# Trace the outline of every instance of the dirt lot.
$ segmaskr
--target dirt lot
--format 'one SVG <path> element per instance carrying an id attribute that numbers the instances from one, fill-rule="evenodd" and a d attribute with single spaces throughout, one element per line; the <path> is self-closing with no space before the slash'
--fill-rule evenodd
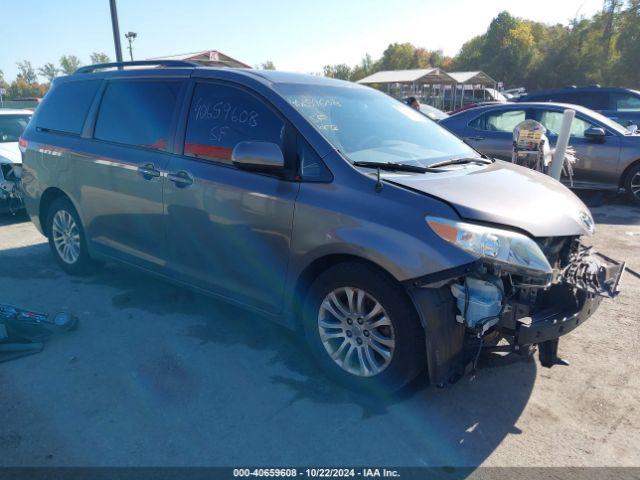
<path id="1" fill-rule="evenodd" d="M 0 222 L 0 302 L 49 311 L 67 309 L 80 316 L 80 330 L 54 338 L 41 353 L 0 365 L 0 464 L 97 466 L 152 465 L 372 465 L 421 466 L 425 465 L 552 466 L 640 466 L 640 328 L 640 277 L 628 272 L 623 279 L 623 292 L 615 302 L 606 300 L 595 316 L 561 341 L 560 351 L 572 366 L 547 369 L 532 361 L 487 361 L 476 380 L 464 379 L 445 390 L 436 390 L 421 379 L 395 397 L 376 399 L 358 397 L 327 381 L 316 369 L 297 335 L 247 313 L 112 264 L 97 275 L 82 279 L 65 276 L 51 259 L 45 240 L 25 218 L 3 218 Z M 598 225 L 594 246 L 613 258 L 626 259 L 633 272 L 640 272 L 640 210 L 613 197 L 593 209 Z M 591 204 L 602 203 L 594 196 Z"/>

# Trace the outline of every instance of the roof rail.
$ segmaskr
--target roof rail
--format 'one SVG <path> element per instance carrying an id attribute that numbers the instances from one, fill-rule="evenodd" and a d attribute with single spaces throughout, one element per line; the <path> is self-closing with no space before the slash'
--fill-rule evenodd
<path id="1" fill-rule="evenodd" d="M 116 62 L 97 64 L 81 67 L 76 70 L 73 74 L 82 74 L 110 68 L 118 68 L 120 69 L 133 66 L 150 66 L 173 67 L 194 67 L 199 65 L 197 63 L 185 60 L 164 60 L 161 59 L 157 60 L 144 60 L 136 61 Z"/>

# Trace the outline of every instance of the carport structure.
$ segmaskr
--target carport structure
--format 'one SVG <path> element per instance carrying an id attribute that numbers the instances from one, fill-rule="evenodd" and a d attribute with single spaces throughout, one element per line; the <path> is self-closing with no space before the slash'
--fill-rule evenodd
<path id="1" fill-rule="evenodd" d="M 492 88 L 496 91 L 497 82 L 491 77 L 483 71 L 461 71 L 457 72 L 450 72 L 447 74 L 455 80 L 455 88 L 451 95 L 450 110 L 454 110 L 458 107 L 463 107 L 465 103 L 465 93 L 471 92 L 470 98 L 478 100 L 478 101 L 487 100 L 486 96 L 487 88 Z M 482 98 L 476 99 L 476 90 L 482 91 Z M 468 101 L 469 95 L 466 95 Z"/>
<path id="2" fill-rule="evenodd" d="M 373 86 L 382 90 L 385 89 L 388 94 L 396 98 L 402 99 L 408 96 L 415 96 L 421 99 L 423 102 L 428 103 L 438 108 L 442 108 L 444 104 L 444 86 L 451 88 L 455 86 L 456 80 L 447 73 L 439 68 L 429 68 L 427 69 L 395 70 L 391 71 L 379 71 L 358 81 L 357 83 Z"/>

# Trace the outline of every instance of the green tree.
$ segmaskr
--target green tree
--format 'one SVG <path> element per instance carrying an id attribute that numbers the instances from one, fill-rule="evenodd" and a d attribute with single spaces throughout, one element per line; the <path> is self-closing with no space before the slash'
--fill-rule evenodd
<path id="1" fill-rule="evenodd" d="M 351 69 L 348 65 L 344 64 L 337 64 L 335 65 L 328 65 L 324 66 L 323 71 L 324 76 L 338 79 L 347 80 L 351 80 Z"/>
<path id="2" fill-rule="evenodd" d="M 451 63 L 452 59 L 449 57 L 445 56 L 442 50 L 436 50 L 431 52 L 430 59 L 430 65 L 433 67 L 443 68 L 446 65 Z"/>
<path id="3" fill-rule="evenodd" d="M 0 88 L 7 89 L 9 86 L 4 77 L 4 73 L 1 69 L 0 72 Z M 3 96 L 4 98 L 4 95 Z"/>
<path id="4" fill-rule="evenodd" d="M 94 52 L 90 54 L 90 59 L 92 64 L 97 64 L 110 63 L 111 61 L 110 57 L 106 54 L 101 52 Z"/>
<path id="5" fill-rule="evenodd" d="M 58 74 L 59 70 L 53 63 L 49 62 L 38 68 L 38 72 L 40 76 L 45 77 L 50 84 Z"/>
<path id="6" fill-rule="evenodd" d="M 63 55 L 59 60 L 61 71 L 66 75 L 70 75 L 74 73 L 82 64 L 80 60 L 77 56 L 73 55 Z"/>
<path id="7" fill-rule="evenodd" d="M 394 43 L 389 45 L 383 53 L 383 55 L 380 61 L 380 70 L 402 70 L 415 68 L 416 56 L 416 48 L 410 43 Z"/>
<path id="8" fill-rule="evenodd" d="M 35 71 L 30 61 L 26 60 L 21 61 L 23 62 L 17 62 L 18 69 L 18 73 L 17 78 L 22 80 L 28 84 L 33 84 L 37 83 L 37 76 Z"/>
<path id="9" fill-rule="evenodd" d="M 266 70 L 276 70 L 276 67 L 273 61 L 269 60 L 266 61 L 257 65 L 258 70 L 259 69 Z"/>
<path id="10" fill-rule="evenodd" d="M 630 0 L 628 9 L 620 14 L 619 30 L 615 44 L 619 56 L 613 66 L 612 76 L 619 84 L 633 88 L 640 88 L 640 0 Z"/>
<path id="11" fill-rule="evenodd" d="M 504 10 L 491 22 L 481 46 L 480 58 L 488 74 L 511 85 L 521 84 L 528 79 L 530 70 L 534 63 L 538 54 L 532 29 L 530 23 L 514 17 Z"/>
<path id="12" fill-rule="evenodd" d="M 367 53 L 362 59 L 359 64 L 352 68 L 351 73 L 350 80 L 357 81 L 370 75 L 374 73 L 378 70 L 377 65 L 372 59 L 371 55 Z"/>
<path id="13" fill-rule="evenodd" d="M 485 35 L 481 35 L 475 37 L 463 44 L 460 51 L 454 60 L 454 68 L 460 71 L 464 71 L 481 69 L 480 65 L 484 65 L 483 50 L 485 39 Z"/>

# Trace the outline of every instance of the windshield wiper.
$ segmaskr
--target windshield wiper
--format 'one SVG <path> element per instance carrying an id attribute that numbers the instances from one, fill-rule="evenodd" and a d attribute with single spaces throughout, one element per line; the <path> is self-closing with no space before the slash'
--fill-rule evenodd
<path id="1" fill-rule="evenodd" d="M 388 171 L 402 171 L 420 173 L 435 172 L 439 172 L 430 167 L 426 167 L 392 162 L 382 162 L 360 161 L 353 161 L 353 166 L 365 167 L 383 170 Z"/>
<path id="2" fill-rule="evenodd" d="M 484 165 L 493 163 L 493 161 L 489 159 L 479 158 L 459 158 L 455 159 L 452 159 L 444 161 L 434 163 L 429 165 L 429 168 L 437 168 L 445 166 L 465 164 L 471 163 L 475 163 Z"/>

